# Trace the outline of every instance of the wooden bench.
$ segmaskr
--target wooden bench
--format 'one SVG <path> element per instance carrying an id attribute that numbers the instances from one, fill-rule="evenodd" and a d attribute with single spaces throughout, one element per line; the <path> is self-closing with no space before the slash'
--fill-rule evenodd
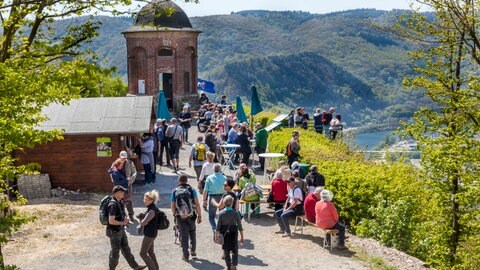
<path id="1" fill-rule="evenodd" d="M 323 243 L 323 248 L 328 248 L 329 246 L 332 251 L 334 247 L 327 240 L 328 235 L 330 235 L 330 242 L 331 242 L 333 236 L 338 237 L 339 230 L 335 229 L 322 229 L 317 227 L 316 224 L 307 220 L 305 215 L 298 215 L 300 216 L 296 216 L 294 231 L 296 234 L 298 222 L 299 223 L 300 221 L 300 230 L 302 235 L 303 233 L 303 229 L 304 223 L 314 226 L 318 229 L 324 232 L 325 235 Z"/>
<path id="2" fill-rule="evenodd" d="M 261 204 L 283 204 L 283 201 L 282 203 L 278 202 L 272 203 L 268 202 L 264 199 L 257 201 L 248 201 L 248 202 L 242 199 L 238 200 L 240 208 L 240 210 L 242 214 L 245 214 L 247 205 L 248 204 L 253 203 L 258 205 L 253 209 L 251 209 L 248 213 L 246 220 L 250 220 L 250 216 L 252 212 L 253 212 L 258 208 L 259 208 Z"/>

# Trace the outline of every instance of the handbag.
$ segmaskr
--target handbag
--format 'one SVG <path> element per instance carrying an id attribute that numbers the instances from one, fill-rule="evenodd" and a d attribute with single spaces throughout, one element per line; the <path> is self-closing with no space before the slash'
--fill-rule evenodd
<path id="1" fill-rule="evenodd" d="M 225 232 L 226 233 L 219 233 L 217 238 L 215 239 L 214 240 L 215 243 L 220 245 L 224 245 L 225 239 L 224 241 L 225 235 L 223 235 L 229 232 L 229 229 L 232 224 L 229 224 Z M 233 220 L 232 221 L 233 223 Z"/>
<path id="2" fill-rule="evenodd" d="M 271 190 L 268 194 L 266 201 L 268 203 L 274 202 L 273 201 L 273 193 Z"/>

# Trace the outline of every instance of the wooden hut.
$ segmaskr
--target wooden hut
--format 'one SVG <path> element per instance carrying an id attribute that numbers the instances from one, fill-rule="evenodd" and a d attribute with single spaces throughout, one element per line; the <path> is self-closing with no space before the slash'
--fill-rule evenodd
<path id="1" fill-rule="evenodd" d="M 96 98 L 84 98 L 73 100 L 67 105 L 53 104 L 44 108 L 43 113 L 49 118 L 39 128 L 45 130 L 63 130 L 63 139 L 37 146 L 34 148 L 15 153 L 17 164 L 36 162 L 40 164 L 42 173 L 49 173 L 52 187 L 63 187 L 71 190 L 92 191 L 111 191 L 112 185 L 107 170 L 123 149 L 131 153 L 137 141 L 138 135 L 144 132 L 148 132 L 155 115 L 153 109 L 153 96 L 136 96 L 134 97 Z"/>

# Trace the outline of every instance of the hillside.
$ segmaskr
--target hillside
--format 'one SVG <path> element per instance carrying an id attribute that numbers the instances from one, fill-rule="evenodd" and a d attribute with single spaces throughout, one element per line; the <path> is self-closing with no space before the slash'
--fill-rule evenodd
<path id="1" fill-rule="evenodd" d="M 217 91 L 226 94 L 232 99 L 237 95 L 249 96 L 250 85 L 255 84 L 266 105 L 280 105 L 286 108 L 300 105 L 306 107 L 310 111 L 317 107 L 325 108 L 334 105 L 350 125 L 368 122 L 384 122 L 399 117 L 408 117 L 419 105 L 428 104 L 428 100 L 424 100 L 421 93 L 407 93 L 402 87 L 401 82 L 404 76 L 411 71 L 407 56 L 409 45 L 376 26 L 381 25 L 391 25 L 402 11 L 393 11 L 389 12 L 366 9 L 332 13 L 323 15 L 300 12 L 245 11 L 232 14 L 190 18 L 193 26 L 202 32 L 199 38 L 199 77 L 215 82 Z M 102 24 L 99 37 L 87 47 L 97 52 L 103 60 L 102 64 L 108 66 L 117 66 L 120 74 L 125 78 L 126 70 L 126 51 L 124 38 L 120 33 L 131 25 L 133 18 L 96 17 Z M 61 28 L 73 23 L 69 20 L 60 22 Z"/>

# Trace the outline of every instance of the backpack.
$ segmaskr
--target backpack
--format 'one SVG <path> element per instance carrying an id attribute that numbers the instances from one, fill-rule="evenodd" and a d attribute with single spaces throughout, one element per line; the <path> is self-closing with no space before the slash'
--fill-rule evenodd
<path id="1" fill-rule="evenodd" d="M 108 225 L 108 221 L 109 217 L 108 207 L 113 198 L 112 197 L 111 195 L 107 195 L 100 201 L 99 214 L 99 219 L 101 224 L 104 225 Z"/>
<path id="2" fill-rule="evenodd" d="M 158 209 L 157 214 L 157 229 L 160 230 L 164 230 L 169 228 L 170 223 L 165 213 L 162 211 Z"/>
<path id="3" fill-rule="evenodd" d="M 292 155 L 293 152 L 291 146 L 291 141 L 289 141 L 286 147 L 286 154 L 288 157 Z"/>
<path id="4" fill-rule="evenodd" d="M 165 137 L 164 132 L 162 127 L 159 127 L 156 132 L 156 136 L 158 141 L 164 141 L 165 139 Z"/>
<path id="5" fill-rule="evenodd" d="M 296 114 L 295 117 L 295 123 L 301 123 L 303 120 L 303 116 L 299 114 Z"/>
<path id="6" fill-rule="evenodd" d="M 176 188 L 175 191 L 174 195 L 175 199 L 175 204 L 178 214 L 179 215 L 181 219 L 187 219 L 193 217 L 194 213 L 194 209 L 192 204 L 193 192 L 192 188 L 189 186 L 185 186 L 181 185 Z"/>
<path id="7" fill-rule="evenodd" d="M 195 160 L 200 161 L 204 161 L 206 158 L 206 144 L 202 143 L 197 143 L 195 146 L 195 150 L 196 154 L 195 156 Z"/>

